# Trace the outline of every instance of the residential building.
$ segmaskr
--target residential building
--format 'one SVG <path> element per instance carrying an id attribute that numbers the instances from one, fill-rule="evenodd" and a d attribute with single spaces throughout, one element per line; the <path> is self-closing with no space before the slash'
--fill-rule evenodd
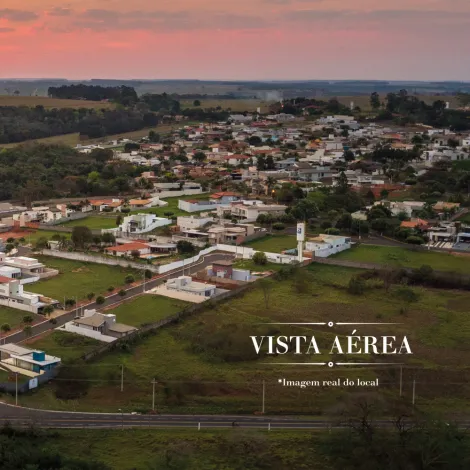
<path id="1" fill-rule="evenodd" d="M 102 232 L 111 232 L 111 233 L 116 231 L 126 233 L 144 233 L 149 232 L 163 226 L 169 225 L 172 223 L 171 219 L 164 218 L 158 217 L 154 214 L 141 213 L 137 214 L 131 215 L 124 217 L 121 225 L 116 229 L 105 230 Z"/>
<path id="2" fill-rule="evenodd" d="M 178 202 L 178 208 L 183 211 L 191 213 L 193 212 L 210 211 L 214 211 L 219 207 L 223 205 L 218 199 L 202 200 L 191 199 L 187 200 L 180 199 Z"/>
<path id="3" fill-rule="evenodd" d="M 141 242 L 132 242 L 110 247 L 105 248 L 106 253 L 111 254 L 118 257 L 124 257 L 122 256 L 131 257 L 135 252 L 139 252 L 139 257 L 150 254 L 151 250 L 150 249 L 149 244 Z"/>
<path id="4" fill-rule="evenodd" d="M 323 258 L 331 255 L 351 248 L 351 238 L 349 237 L 332 235 L 325 234 L 321 234 L 316 237 L 311 238 L 306 241 L 305 246 L 305 250 L 312 253 L 315 257 L 319 257 Z"/>
<path id="5" fill-rule="evenodd" d="M 0 274 L 15 279 L 19 279 L 21 284 L 28 283 L 58 275 L 59 271 L 55 269 L 48 268 L 46 267 L 36 259 L 22 256 L 10 257 L 6 257 L 5 253 L 0 252 Z"/>
<path id="6" fill-rule="evenodd" d="M 212 223 L 214 219 L 211 217 L 186 216 L 185 216 L 178 216 L 177 219 L 177 224 L 178 228 L 182 231 L 195 229 L 199 229 L 203 227 L 207 224 Z"/>
<path id="7" fill-rule="evenodd" d="M 137 328 L 122 324 L 116 322 L 116 315 L 112 314 L 105 314 L 97 312 L 95 308 L 90 310 L 85 310 L 83 316 L 76 318 L 72 321 L 67 323 L 59 329 L 89 337 L 108 343 L 113 342 L 132 333 L 137 330 Z"/>
<path id="8" fill-rule="evenodd" d="M 9 277 L 0 276 L 0 304 L 9 307 L 33 313 L 41 314 L 46 305 L 59 306 L 59 302 L 56 300 L 42 296 L 41 295 L 24 291 L 23 286 L 18 279 L 13 279 Z"/>
<path id="9" fill-rule="evenodd" d="M 8 344 L 0 345 L 0 363 L 4 368 L 13 372 L 18 372 L 33 377 L 41 375 L 54 369 L 61 365 L 61 358 L 49 355 L 42 351 L 38 350 L 34 350 L 18 345 L 11 343 Z"/>
<path id="10" fill-rule="evenodd" d="M 219 260 L 221 261 L 214 262 L 211 267 L 208 267 L 206 271 L 208 276 L 212 277 L 216 277 L 225 279 L 229 279 L 237 281 L 249 282 L 254 279 L 249 270 L 233 268 L 233 262 L 228 260 Z"/>
<path id="11" fill-rule="evenodd" d="M 185 293 L 195 295 L 201 296 L 209 298 L 215 295 L 216 291 L 216 286 L 214 285 L 198 282 L 192 281 L 192 278 L 189 276 L 180 276 L 180 277 L 173 279 L 168 280 L 165 285 L 167 289 Z"/>
<path id="12" fill-rule="evenodd" d="M 231 204 L 229 208 L 231 216 L 241 221 L 248 222 L 255 222 L 260 214 L 269 214 L 275 216 L 279 216 L 284 214 L 288 206 L 282 205 L 266 205 L 259 201 L 239 201 Z M 217 210 L 223 214 L 225 210 Z"/>

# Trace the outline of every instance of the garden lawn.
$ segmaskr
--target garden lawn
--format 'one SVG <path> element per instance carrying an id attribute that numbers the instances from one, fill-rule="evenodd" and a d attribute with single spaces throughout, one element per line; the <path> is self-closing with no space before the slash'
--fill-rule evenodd
<path id="1" fill-rule="evenodd" d="M 91 216 L 86 218 L 70 221 L 60 225 L 71 228 L 79 226 L 85 226 L 93 230 L 105 229 L 116 228 L 116 217 L 109 217 Z"/>
<path id="2" fill-rule="evenodd" d="M 295 249 L 297 245 L 296 237 L 292 235 L 266 235 L 265 237 L 251 241 L 244 245 L 256 250 L 261 251 L 275 253 L 280 253 L 285 250 L 291 249 Z"/>
<path id="3" fill-rule="evenodd" d="M 301 365 L 280 365 L 275 363 L 290 362 L 291 355 L 268 356 L 264 348 L 259 356 L 255 354 L 250 335 L 289 335 L 315 336 L 321 354 L 293 356 L 297 362 L 326 362 L 332 358 L 329 352 L 336 336 L 344 343 L 354 326 L 293 326 L 288 323 L 342 322 L 373 323 L 358 327 L 358 335 L 408 337 L 413 356 L 400 356 L 396 361 L 408 365 L 403 371 L 403 386 L 404 400 L 410 402 L 414 370 L 418 370 L 417 404 L 420 408 L 441 412 L 470 412 L 470 367 L 470 319 L 467 315 L 470 293 L 419 288 L 412 289 L 417 295 L 417 301 L 408 305 L 400 296 L 401 286 L 392 286 L 388 293 L 379 281 L 369 282 L 364 295 L 353 295 L 348 292 L 349 280 L 361 270 L 313 264 L 292 278 L 274 281 L 267 297 L 262 283 L 257 283 L 242 295 L 215 305 L 208 303 L 207 309 L 186 318 L 179 323 L 160 329 L 155 333 L 100 356 L 80 369 L 80 374 L 86 374 L 88 386 L 86 393 L 72 402 L 57 402 L 54 392 L 60 381 L 43 387 L 33 394 L 20 396 L 21 405 L 49 408 L 97 411 L 110 411 L 121 408 L 127 411 L 149 411 L 152 401 L 150 378 L 158 380 L 156 395 L 157 409 L 163 413 L 235 413 L 252 414 L 260 411 L 263 379 L 266 386 L 266 413 L 325 415 L 353 392 L 351 388 L 321 386 L 304 389 L 280 386 L 278 380 L 283 377 L 294 380 L 379 379 L 380 389 L 361 388 L 353 391 L 360 393 L 371 391 L 381 394 L 384 399 L 397 398 L 399 387 L 399 371 L 393 367 L 350 368 L 346 367 L 325 368 Z M 338 361 L 384 362 L 381 357 L 372 355 L 351 356 L 344 354 L 333 358 Z M 124 391 L 120 392 L 120 364 L 124 364 Z M 266 322 L 279 322 L 283 324 L 266 326 Z"/>
<path id="4" fill-rule="evenodd" d="M 0 326 L 4 324 L 9 324 L 12 330 L 20 326 L 22 320 L 25 315 L 30 315 L 34 317 L 37 316 L 28 312 L 4 306 L 0 306 Z M 0 329 L 0 337 L 3 336 L 3 332 Z"/>
<path id="5" fill-rule="evenodd" d="M 146 294 L 126 302 L 113 309 L 106 312 L 107 313 L 115 314 L 117 322 L 137 327 L 147 324 L 156 322 L 180 311 L 190 304 L 187 302 L 158 295 Z"/>
<path id="6" fill-rule="evenodd" d="M 130 274 L 134 274 L 137 280 L 139 275 L 134 270 L 117 266 L 112 266 L 43 256 L 36 257 L 48 267 L 57 269 L 61 272 L 56 276 L 49 279 L 28 285 L 27 290 L 45 295 L 61 301 L 65 298 L 70 298 L 85 299 L 88 293 L 105 294 L 108 287 L 112 286 L 116 287 L 123 286 L 126 275 Z"/>
<path id="7" fill-rule="evenodd" d="M 181 210 L 178 207 L 178 201 L 181 199 L 195 199 L 193 200 L 209 199 L 210 193 L 202 193 L 204 194 L 199 194 L 184 196 L 164 198 L 162 201 L 168 202 L 168 205 L 163 207 L 156 207 L 136 210 L 131 212 L 132 214 L 141 213 L 150 213 L 155 214 L 160 217 L 167 217 L 163 214 L 166 212 L 172 212 L 174 217 L 181 216 L 185 216 L 198 214 L 198 212 L 189 213 Z M 206 210 L 201 212 L 207 212 Z"/>
<path id="8" fill-rule="evenodd" d="M 60 357 L 63 364 L 69 364 L 78 360 L 81 356 L 94 350 L 103 345 L 103 343 L 95 339 L 64 331 L 53 331 L 40 336 L 26 341 L 26 347 L 34 348 L 43 351 L 52 356 Z"/>
<path id="9" fill-rule="evenodd" d="M 392 266 L 400 266 L 414 268 L 418 268 L 424 265 L 430 265 L 434 270 L 441 271 L 448 271 L 457 272 L 463 274 L 470 274 L 470 255 L 462 255 L 422 250 L 413 250 L 413 248 L 370 245 L 363 244 L 333 256 L 333 258 L 361 262 L 374 263 Z"/>
<path id="10" fill-rule="evenodd" d="M 28 232 L 23 235 L 26 244 L 30 244 L 30 243 L 34 245 L 38 240 L 42 238 L 46 238 L 47 240 L 51 240 L 54 235 L 64 236 L 67 238 L 71 238 L 71 233 L 63 232 L 59 232 L 51 230 L 37 230 L 34 232 Z"/>

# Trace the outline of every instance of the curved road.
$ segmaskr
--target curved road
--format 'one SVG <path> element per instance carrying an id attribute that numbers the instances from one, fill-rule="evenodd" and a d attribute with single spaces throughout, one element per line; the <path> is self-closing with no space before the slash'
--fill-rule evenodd
<path id="1" fill-rule="evenodd" d="M 54 325 L 47 320 L 32 327 L 32 337 L 39 335 L 51 329 L 59 327 L 72 320 L 77 316 L 82 309 L 88 309 L 108 307 L 121 302 L 132 297 L 143 293 L 144 289 L 149 290 L 159 285 L 169 278 L 185 274 L 192 274 L 200 270 L 218 260 L 230 260 L 234 259 L 234 254 L 213 253 L 203 256 L 198 262 L 176 269 L 165 274 L 159 275 L 145 282 L 145 285 L 142 284 L 125 289 L 127 295 L 123 298 L 117 293 L 107 296 L 104 304 L 99 305 L 94 301 L 87 303 L 56 317 L 56 322 Z M 9 343 L 19 343 L 27 338 L 23 331 L 19 331 L 8 336 L 2 337 L 2 344 Z"/>

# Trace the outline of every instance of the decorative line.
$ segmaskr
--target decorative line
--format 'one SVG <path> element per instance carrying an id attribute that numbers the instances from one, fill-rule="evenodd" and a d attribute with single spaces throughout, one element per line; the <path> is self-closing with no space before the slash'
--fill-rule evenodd
<path id="1" fill-rule="evenodd" d="M 265 365 L 315 365 L 324 366 L 328 364 L 326 363 L 305 362 L 297 363 L 299 362 L 288 363 L 284 362 L 280 363 L 274 363 L 270 362 L 272 363 L 265 363 Z"/>
<path id="2" fill-rule="evenodd" d="M 297 323 L 285 322 L 287 323 L 279 322 L 271 322 L 269 323 L 262 323 L 260 324 L 269 325 L 326 325 L 326 323 L 325 322 L 313 323 L 308 323 L 300 322 L 302 323 Z"/>
<path id="3" fill-rule="evenodd" d="M 362 323 L 354 322 L 337 322 L 336 325 L 398 325 L 403 323 L 370 323 L 366 322 Z"/>
<path id="4" fill-rule="evenodd" d="M 355 366 L 372 365 L 376 366 L 381 365 L 404 365 L 401 363 L 335 363 L 335 365 L 342 366 Z"/>

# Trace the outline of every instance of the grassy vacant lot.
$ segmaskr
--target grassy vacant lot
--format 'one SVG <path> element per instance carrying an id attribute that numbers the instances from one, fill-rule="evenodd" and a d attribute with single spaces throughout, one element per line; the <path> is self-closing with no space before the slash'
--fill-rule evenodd
<path id="1" fill-rule="evenodd" d="M 210 193 L 205 193 L 201 194 L 198 194 L 187 196 L 172 197 L 161 199 L 169 204 L 163 207 L 157 207 L 137 210 L 130 212 L 134 214 L 139 213 L 150 213 L 155 214 L 160 217 L 165 217 L 164 212 L 172 212 L 174 217 L 181 216 L 193 215 L 198 213 L 190 213 L 183 211 L 178 208 L 178 201 L 181 199 L 195 199 L 193 200 L 209 199 Z"/>
<path id="2" fill-rule="evenodd" d="M 86 226 L 92 230 L 107 229 L 116 227 L 116 216 L 107 217 L 101 216 L 90 216 L 82 219 L 70 221 L 60 225 L 72 228 L 78 226 Z"/>
<path id="3" fill-rule="evenodd" d="M 133 270 L 121 267 L 96 264 L 44 256 L 38 256 L 38 259 L 48 267 L 58 269 L 61 274 L 46 280 L 37 282 L 28 286 L 28 290 L 46 295 L 58 300 L 63 300 L 64 296 L 70 298 L 84 299 L 88 293 L 92 292 L 98 295 L 106 292 L 109 286 L 118 287 L 124 285 L 124 280 L 127 274 L 135 274 Z"/>
<path id="4" fill-rule="evenodd" d="M 418 301 L 407 306 L 400 296 L 400 286 L 393 286 L 388 293 L 379 283 L 372 284 L 363 295 L 351 295 L 347 289 L 350 278 L 360 270 L 313 264 L 308 268 L 303 268 L 297 278 L 274 281 L 268 296 L 259 284 L 241 296 L 194 315 L 179 324 L 161 329 L 156 335 L 147 337 L 126 349 L 114 350 L 80 369 L 88 379 L 86 394 L 72 402 L 58 402 L 53 393 L 59 382 L 42 388 L 32 395 L 25 395 L 20 398 L 23 405 L 68 409 L 95 410 L 149 410 L 152 400 L 150 378 L 155 377 L 159 383 L 156 401 L 159 411 L 186 413 L 255 413 L 261 408 L 262 380 L 266 381 L 266 413 L 307 413 L 317 415 L 328 413 L 336 403 L 355 393 L 376 392 L 387 398 L 398 398 L 400 368 L 379 366 L 366 368 L 281 365 L 275 363 L 298 362 L 358 361 L 385 362 L 382 356 L 353 356 L 328 354 L 336 334 L 343 343 L 356 327 L 360 336 L 392 335 L 401 338 L 407 336 L 413 356 L 388 356 L 389 362 L 404 362 L 403 381 L 404 403 L 410 403 L 413 374 L 417 371 L 417 406 L 438 411 L 469 411 L 470 371 L 467 365 L 470 358 L 470 320 L 467 315 L 470 293 L 415 288 Z M 315 336 L 320 351 L 318 355 L 279 356 L 256 355 L 249 336 L 280 335 Z M 303 389 L 278 385 L 279 378 L 290 380 L 333 380 L 340 378 L 379 380 L 380 389 L 321 386 Z M 333 326 L 309 326 L 265 325 L 266 322 L 328 322 L 397 323 L 392 325 Z M 125 364 L 124 394 L 120 392 L 119 364 Z"/>
<path id="5" fill-rule="evenodd" d="M 229 109 L 234 112 L 255 112 L 259 106 L 262 113 L 268 113 L 270 103 L 262 100 L 252 99 L 200 99 L 201 105 L 200 107 L 204 109 L 221 107 L 224 111 Z M 183 108 L 194 108 L 194 100 L 184 100 L 180 103 Z"/>
<path id="6" fill-rule="evenodd" d="M 69 364 L 79 359 L 82 355 L 92 351 L 102 345 L 103 343 L 95 339 L 63 331 L 52 331 L 41 336 L 31 339 L 26 342 L 27 347 L 35 348 L 44 351 L 48 354 L 61 358 L 64 364 Z"/>
<path id="7" fill-rule="evenodd" d="M 60 99 L 41 96 L 14 96 L 0 95 L 0 106 L 26 106 L 30 107 L 41 106 L 45 108 L 91 108 L 95 109 L 114 108 L 114 104 L 106 102 L 94 101 L 76 100 Z"/>
<path id="8" fill-rule="evenodd" d="M 71 238 L 71 233 L 63 232 L 59 232 L 51 230 L 37 230 L 34 232 L 26 232 L 23 236 L 25 239 L 27 244 L 34 244 L 41 238 L 45 238 L 49 240 L 55 235 L 65 236 L 67 238 Z"/>
<path id="9" fill-rule="evenodd" d="M 289 249 L 293 249 L 297 247 L 296 237 L 292 235 L 268 235 L 262 238 L 248 242 L 245 245 L 250 247 L 256 250 L 275 253 L 280 253 L 285 250 Z"/>
<path id="10" fill-rule="evenodd" d="M 414 250 L 405 246 L 401 247 L 395 247 L 368 245 L 364 244 L 333 256 L 334 258 L 354 261 L 374 263 L 393 266 L 401 266 L 405 267 L 418 268 L 423 265 L 430 265 L 434 270 L 445 271 L 451 271 L 466 274 L 470 274 L 470 256 L 452 254 L 422 250 Z"/>
<path id="11" fill-rule="evenodd" d="M 131 300 L 113 309 L 105 312 L 115 314 L 118 322 L 137 327 L 150 323 L 156 322 L 162 319 L 172 315 L 180 311 L 189 304 L 183 301 L 156 295 L 148 294 Z"/>
<path id="12" fill-rule="evenodd" d="M 320 455 L 319 446 L 321 435 L 312 439 L 311 433 L 286 430 L 268 433 L 263 431 L 243 430 L 202 430 L 198 432 L 187 430 L 165 429 L 165 431 L 144 429 L 108 430 L 80 429 L 55 432 L 53 436 L 44 439 L 44 445 L 62 454 L 72 457 L 103 462 L 115 470 L 140 470 L 172 468 L 178 468 L 190 470 L 211 469 L 237 470 L 243 468 L 271 468 L 275 469 L 288 468 L 318 470 L 329 470 L 330 468 L 324 456 Z M 166 455 L 171 458 L 171 467 L 164 464 Z M 251 452 L 244 451 L 247 445 Z M 257 462 L 256 467 L 252 466 L 251 462 Z M 177 458 L 182 457 L 181 463 Z M 269 467 L 265 466 L 268 461 Z"/>
<path id="13" fill-rule="evenodd" d="M 44 321 L 44 316 L 38 315 L 28 312 L 4 306 L 0 306 L 0 326 L 5 323 L 10 325 L 12 329 L 19 327 L 22 322 L 23 317 L 27 315 L 31 315 L 34 319 L 34 323 L 38 323 L 40 321 Z M 25 291 L 30 291 L 30 284 L 25 287 Z M 0 330 L 0 337 L 4 335 Z"/>
<path id="14" fill-rule="evenodd" d="M 468 214 L 465 214 L 458 219 L 460 221 L 467 224 L 470 224 L 470 213 L 466 213 Z"/>

